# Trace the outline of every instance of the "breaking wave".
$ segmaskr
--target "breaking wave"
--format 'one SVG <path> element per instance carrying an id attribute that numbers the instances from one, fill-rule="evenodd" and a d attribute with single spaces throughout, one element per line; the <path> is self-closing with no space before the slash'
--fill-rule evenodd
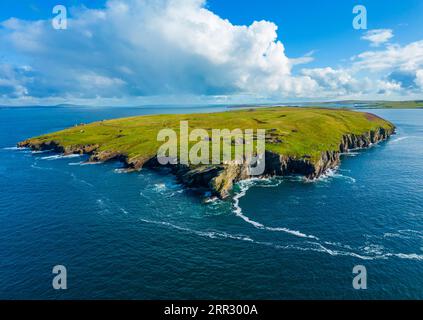
<path id="1" fill-rule="evenodd" d="M 42 160 L 53 160 L 62 159 L 73 158 L 80 157 L 83 155 L 77 154 L 71 154 L 67 155 L 56 155 L 41 157 Z"/>
<path id="2" fill-rule="evenodd" d="M 267 241 L 259 241 L 254 239 L 247 235 L 237 234 L 236 235 L 221 231 L 201 231 L 177 225 L 169 222 L 152 220 L 140 218 L 139 221 L 146 223 L 159 225 L 202 237 L 213 239 L 228 239 L 248 242 L 254 244 L 266 246 L 276 249 L 288 250 L 311 251 L 328 254 L 332 256 L 348 256 L 360 259 L 361 260 L 374 260 L 387 259 L 393 257 L 397 257 L 395 258 L 423 261 L 423 256 L 415 253 L 386 253 L 366 252 L 362 254 L 351 251 L 331 249 L 317 242 L 312 242 L 308 241 L 304 244 L 309 246 L 289 245 L 282 245 Z M 122 212 L 127 213 L 127 211 L 121 209 Z"/>
<path id="3" fill-rule="evenodd" d="M 322 175 L 316 180 L 319 181 L 327 181 L 331 179 L 337 178 L 346 180 L 351 183 L 356 183 L 356 179 L 347 175 L 346 175 L 339 173 L 339 168 L 335 168 L 333 169 L 329 169 Z"/>
<path id="4" fill-rule="evenodd" d="M 397 143 L 404 140 L 411 138 L 411 136 L 405 136 L 403 137 L 399 137 L 395 139 L 391 140 L 391 143 Z"/>
<path id="5" fill-rule="evenodd" d="M 233 207 L 234 205 L 234 213 L 246 222 L 252 225 L 256 228 L 276 232 L 282 232 L 290 234 L 298 237 L 315 239 L 318 240 L 318 238 L 312 235 L 308 235 L 296 230 L 291 230 L 287 228 L 283 227 L 269 227 L 251 219 L 243 214 L 242 209 L 239 204 L 240 199 L 245 196 L 248 190 L 258 179 L 251 179 L 249 180 L 242 181 L 238 184 L 240 188 L 240 192 L 236 194 L 233 198 L 234 202 Z"/>

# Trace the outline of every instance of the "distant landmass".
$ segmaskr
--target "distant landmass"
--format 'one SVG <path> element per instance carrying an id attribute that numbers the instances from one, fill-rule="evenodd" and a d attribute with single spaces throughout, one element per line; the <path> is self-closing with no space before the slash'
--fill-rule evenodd
<path id="1" fill-rule="evenodd" d="M 423 100 L 392 101 L 382 100 L 339 100 L 337 101 L 293 102 L 264 103 L 260 104 L 218 104 L 206 105 L 209 106 L 225 106 L 231 109 L 244 108 L 249 108 L 253 106 L 256 108 L 264 107 L 262 108 L 279 106 L 294 107 L 318 107 L 341 108 L 373 109 L 375 108 L 380 109 L 384 108 L 391 109 L 416 109 L 423 108 Z M 79 107 L 83 108 L 98 107 L 104 108 L 119 107 L 123 107 L 140 108 L 160 106 L 188 106 L 185 104 L 163 104 L 157 105 L 153 104 L 149 105 L 121 106 L 97 106 L 77 104 L 57 104 L 55 105 L 38 105 L 18 106 L 0 105 L 0 108 L 23 107 L 55 108 L 62 108 Z M 198 104 L 193 105 L 193 107 L 202 107 Z"/>
<path id="2" fill-rule="evenodd" d="M 281 106 L 314 107 L 342 108 L 369 109 L 414 109 L 423 108 L 423 100 L 396 101 L 388 101 L 356 100 L 342 100 L 338 101 L 309 102 L 284 103 L 255 105 L 258 107 Z M 248 105 L 233 105 L 228 108 L 243 108 L 248 107 Z"/>

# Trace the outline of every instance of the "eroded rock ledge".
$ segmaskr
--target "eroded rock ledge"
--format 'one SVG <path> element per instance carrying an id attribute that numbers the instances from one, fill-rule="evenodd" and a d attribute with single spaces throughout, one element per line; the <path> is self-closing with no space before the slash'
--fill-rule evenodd
<path id="1" fill-rule="evenodd" d="M 337 150 L 329 150 L 321 153 L 321 157 L 316 161 L 312 161 L 306 156 L 299 158 L 282 155 L 267 151 L 265 157 L 265 171 L 260 177 L 284 176 L 295 174 L 303 175 L 309 179 L 316 179 L 329 169 L 339 166 L 341 154 L 350 150 L 367 148 L 381 141 L 388 139 L 395 131 L 394 127 L 387 129 L 381 127 L 377 130 L 366 132 L 360 135 L 352 134 L 343 135 Z M 242 180 L 251 178 L 248 173 L 246 164 L 239 164 L 231 163 L 223 165 L 205 165 L 194 167 L 183 165 L 172 165 L 168 166 L 182 184 L 186 186 L 224 199 L 229 196 L 234 184 Z M 128 158 L 125 154 L 115 151 L 98 151 L 99 145 L 91 145 L 64 147 L 54 141 L 36 143 L 27 140 L 19 143 L 17 147 L 26 147 L 36 151 L 49 150 L 64 154 L 89 154 L 89 162 L 103 162 L 111 160 L 117 160 L 123 162 L 128 171 L 139 170 L 143 168 L 157 168 L 161 167 L 156 158 Z"/>

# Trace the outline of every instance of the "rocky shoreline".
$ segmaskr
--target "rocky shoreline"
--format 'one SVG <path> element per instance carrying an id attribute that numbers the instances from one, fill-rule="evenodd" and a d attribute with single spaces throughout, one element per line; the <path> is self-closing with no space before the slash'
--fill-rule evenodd
<path id="1" fill-rule="evenodd" d="M 395 131 L 394 127 L 386 129 L 381 127 L 377 130 L 366 132 L 360 135 L 352 134 L 343 135 L 337 150 L 326 151 L 321 153 L 321 157 L 316 161 L 311 161 L 306 155 L 301 158 L 291 157 L 267 151 L 265 155 L 265 172 L 260 176 L 254 176 L 258 178 L 292 175 L 297 174 L 302 175 L 309 179 L 316 179 L 330 169 L 337 167 L 340 163 L 340 156 L 350 150 L 367 148 L 381 141 L 388 139 Z M 168 165 L 171 171 L 183 185 L 220 198 L 225 198 L 229 196 L 234 184 L 252 177 L 248 174 L 248 164 L 240 164 L 231 163 L 219 165 L 206 165 L 191 167 L 184 165 Z M 155 158 L 128 158 L 124 153 L 105 151 L 98 151 L 99 145 L 89 145 L 65 147 L 54 141 L 35 143 L 28 140 L 18 143 L 18 147 L 25 147 L 37 151 L 49 150 L 66 155 L 73 154 L 86 154 L 90 156 L 88 162 L 102 162 L 116 160 L 123 162 L 127 171 L 137 171 L 143 168 L 157 168 L 162 167 Z"/>

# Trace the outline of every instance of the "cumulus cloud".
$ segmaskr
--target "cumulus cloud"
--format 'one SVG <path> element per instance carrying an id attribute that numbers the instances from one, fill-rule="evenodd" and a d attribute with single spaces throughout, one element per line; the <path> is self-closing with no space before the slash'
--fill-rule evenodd
<path id="1" fill-rule="evenodd" d="M 373 46 L 379 46 L 384 43 L 388 42 L 394 35 L 393 36 L 393 31 L 390 29 L 373 29 L 375 30 L 370 30 L 366 32 L 362 38 L 362 39 L 370 42 L 372 47 Z"/>
<path id="2" fill-rule="evenodd" d="M 0 97 L 5 97 L 20 98 L 28 94 L 28 90 L 25 84 L 32 82 L 33 80 L 30 75 L 31 68 L 27 66 L 23 66 L 16 68 L 9 64 L 4 64 L 0 64 Z"/>
<path id="3" fill-rule="evenodd" d="M 54 30 L 49 21 L 32 22 L 10 19 L 2 23 L 1 41 L 5 41 L 18 53 L 28 56 L 37 73 L 39 80 L 37 85 L 43 85 L 43 91 L 32 86 L 27 91 L 32 95 L 57 95 L 64 94 L 85 97 L 103 96 L 107 97 L 125 95 L 135 96 L 169 94 L 193 94 L 214 95 L 256 92 L 265 93 L 277 92 L 282 95 L 303 95 L 315 88 L 315 83 L 307 77 L 293 76 L 291 71 L 293 65 L 310 61 L 311 57 L 290 60 L 286 55 L 284 46 L 277 38 L 277 25 L 267 21 L 256 21 L 248 26 L 237 26 L 209 11 L 202 0 L 110 0 L 103 10 L 79 9 L 73 12 L 73 18 L 68 22 L 68 30 Z"/>
<path id="4" fill-rule="evenodd" d="M 392 69 L 411 70 L 416 70 L 418 67 L 423 65 L 423 40 L 413 42 L 405 46 L 395 45 L 388 46 L 385 50 L 371 51 L 367 51 L 353 57 L 354 67 L 361 69 L 364 69 L 372 71 L 380 71 Z"/>
<path id="5" fill-rule="evenodd" d="M 326 67 L 298 70 L 298 65 L 313 61 L 313 51 L 301 57 L 293 58 L 286 55 L 284 46 L 277 34 L 278 27 L 270 21 L 255 21 L 249 25 L 235 25 L 206 8 L 205 0 L 109 0 L 103 9 L 72 8 L 67 30 L 54 30 L 48 20 L 28 21 L 12 18 L 0 23 L 0 55 L 14 58 L 0 66 L 0 97 L 14 99 L 26 98 L 51 100 L 60 98 L 74 101 L 78 99 L 91 99 L 130 100 L 139 97 L 170 96 L 182 96 L 186 95 L 212 97 L 224 101 L 225 97 L 241 96 L 272 99 L 293 98 L 334 98 L 357 94 L 391 94 L 405 88 L 404 83 L 398 76 L 404 72 L 412 75 L 413 88 L 408 85 L 407 90 L 421 88 L 422 74 L 416 70 L 423 70 L 423 41 L 415 42 L 405 46 L 391 45 L 379 50 L 367 51 L 352 58 L 351 65 L 340 68 Z M 372 43 L 379 44 L 387 41 L 393 36 L 390 30 L 374 30 L 366 35 Z M 372 78 L 359 74 L 364 70 L 378 75 Z"/>
<path id="6" fill-rule="evenodd" d="M 351 69 L 334 69 L 330 67 L 325 68 L 303 69 L 301 72 L 316 81 L 319 86 L 320 93 L 327 97 L 345 97 L 353 95 L 362 96 L 373 94 L 381 94 L 388 96 L 396 93 L 400 93 L 401 89 L 401 84 L 393 79 L 371 79 L 368 77 L 357 75 L 355 71 Z"/>
<path id="7" fill-rule="evenodd" d="M 328 90 L 337 92 L 341 95 L 346 93 L 352 91 L 354 86 L 357 84 L 357 80 L 352 77 L 350 73 L 346 70 L 340 69 L 336 70 L 330 67 L 325 68 L 303 69 L 302 72 L 304 75 L 308 76 L 316 81 L 319 86 Z"/>
<path id="8" fill-rule="evenodd" d="M 415 81 L 418 86 L 423 90 L 423 68 L 422 70 L 418 70 L 416 73 L 416 79 Z"/>
<path id="9" fill-rule="evenodd" d="M 363 71 L 375 74 L 384 75 L 390 81 L 400 85 L 404 89 L 416 92 L 417 91 L 421 92 L 421 88 L 419 80 L 419 73 L 423 68 L 423 41 L 419 40 L 408 44 L 404 46 L 396 45 L 391 45 L 382 50 L 368 51 L 362 53 L 352 58 L 352 68 L 353 72 L 358 72 Z"/>

